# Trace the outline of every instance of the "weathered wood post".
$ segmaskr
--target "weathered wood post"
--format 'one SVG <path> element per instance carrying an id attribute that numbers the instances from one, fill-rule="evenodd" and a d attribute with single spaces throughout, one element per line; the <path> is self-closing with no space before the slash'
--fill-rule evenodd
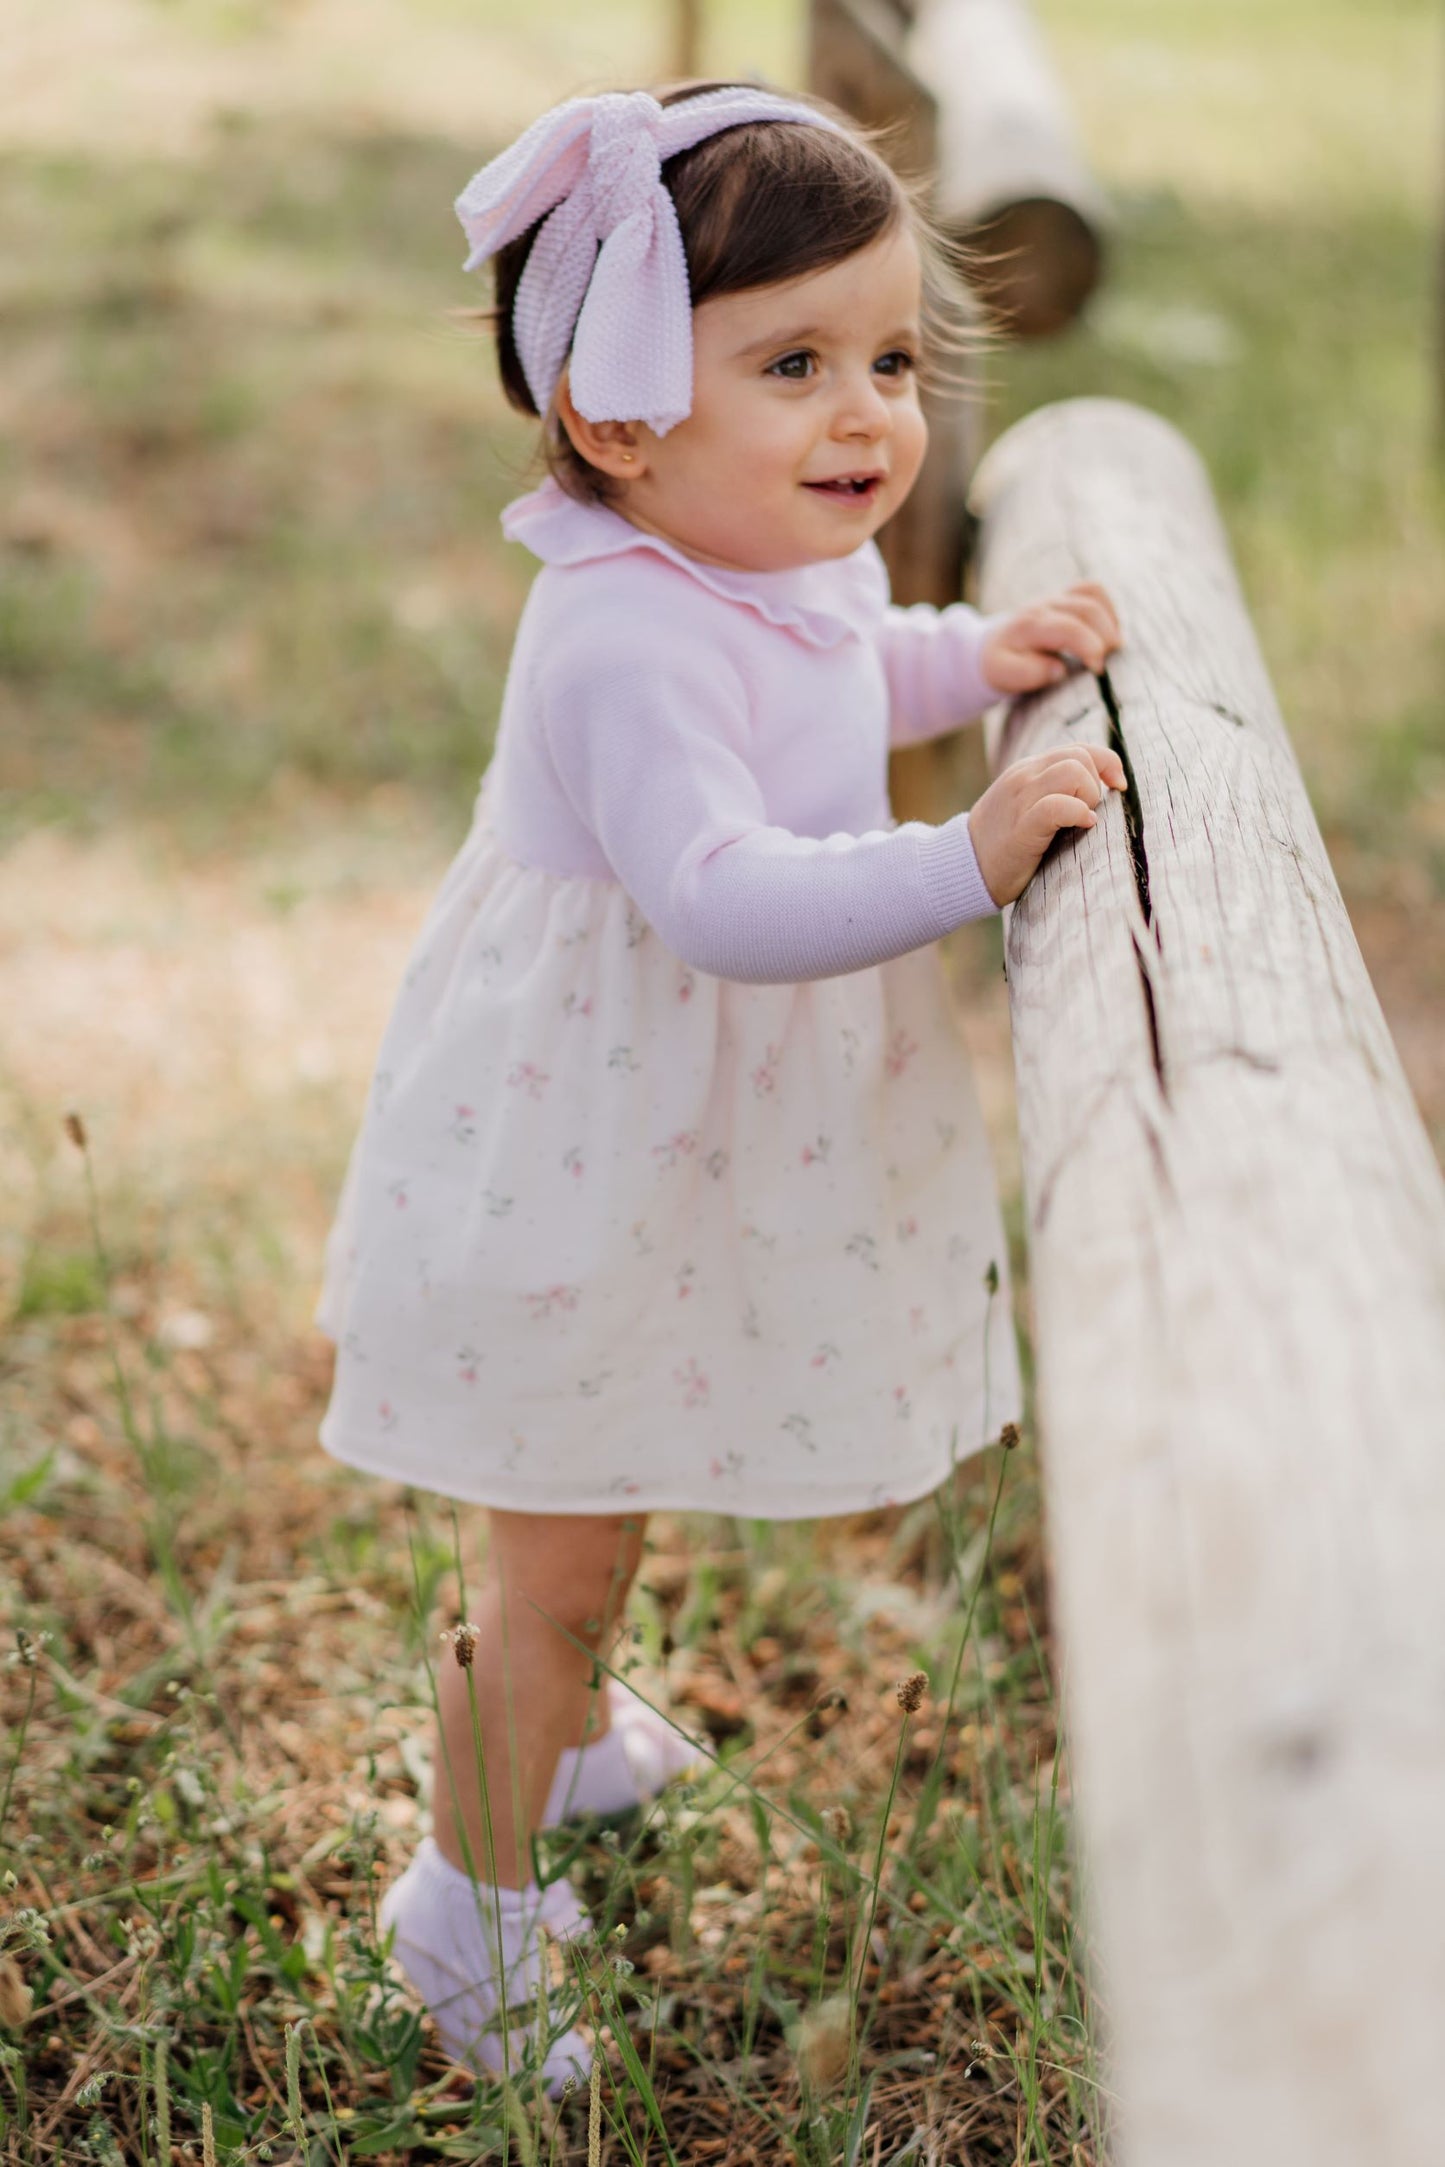
<path id="1" fill-rule="evenodd" d="M 672 72 L 679 80 L 695 77 L 700 71 L 702 42 L 702 0 L 671 0 L 671 52 Z"/>
<path id="2" fill-rule="evenodd" d="M 937 113 L 933 97 L 907 66 L 901 50 L 910 12 L 896 0 L 812 0 L 809 19 L 808 86 L 870 128 L 885 132 L 888 153 L 911 181 L 926 180 L 937 168 Z M 982 443 L 977 422 L 964 401 L 924 397 L 930 430 L 930 456 L 906 504 L 880 537 L 895 598 L 903 602 L 931 601 L 941 606 L 957 598 L 963 574 L 967 480 Z"/>
<path id="3" fill-rule="evenodd" d="M 903 43 L 913 12 L 908 0 L 810 0 L 808 80 L 811 89 L 870 128 L 887 132 L 887 149 L 903 173 L 915 182 L 935 173 L 937 157 L 937 112 L 934 99 L 903 59 Z M 941 606 L 959 597 L 965 562 L 967 484 L 983 440 L 980 405 L 959 397 L 943 398 L 923 394 L 930 435 L 930 455 L 909 499 L 879 535 L 895 600 L 906 603 L 929 601 Z M 947 755 L 935 744 L 923 744 L 892 755 L 889 768 L 891 801 L 898 819 L 942 820 L 957 809 L 949 789 Z"/>
<path id="4" fill-rule="evenodd" d="M 1437 2167 L 1445 2152 L 1436 2084 L 1445 1988 L 1445 1188 L 1356 944 L 1250 627 L 1202 467 L 1160 419 L 1117 402 L 1084 399 L 1036 412 L 991 448 L 978 475 L 984 605 L 1011 608 L 1083 575 L 1109 586 L 1126 632 L 1103 693 L 1089 676 L 1014 707 L 993 748 L 1006 761 L 1069 739 L 1115 739 L 1132 781 L 1095 828 L 1059 842 L 1006 920 L 1049 1524 L 1094 1942 L 1104 1963 L 1127 2167 Z"/>
<path id="5" fill-rule="evenodd" d="M 905 50 L 911 67 L 932 92 L 939 108 L 936 207 L 941 222 L 979 257 L 972 277 L 993 318 L 1018 336 L 1053 334 L 1072 320 L 1099 280 L 1107 205 L 1078 147 L 1061 88 L 1026 0 L 923 0 Z"/>

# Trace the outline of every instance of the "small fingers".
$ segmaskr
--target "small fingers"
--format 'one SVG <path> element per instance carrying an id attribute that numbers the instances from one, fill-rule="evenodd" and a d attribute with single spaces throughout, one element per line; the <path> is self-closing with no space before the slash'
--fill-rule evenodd
<path id="1" fill-rule="evenodd" d="M 1105 782 L 1120 791 L 1126 791 L 1128 784 L 1127 772 L 1119 753 L 1109 746 L 1086 743 L 1077 748 L 1091 756 L 1097 771 Z"/>
<path id="2" fill-rule="evenodd" d="M 1110 650 L 1122 644 L 1122 635 L 1118 617 L 1111 599 L 1104 588 L 1095 582 L 1078 582 L 1067 590 L 1068 601 L 1080 610 L 1099 633 Z"/>
<path id="3" fill-rule="evenodd" d="M 1053 833 L 1064 827 L 1092 828 L 1097 822 L 1097 814 L 1077 796 L 1070 794 L 1054 793 L 1039 799 L 1033 809 L 1035 813 L 1044 816 L 1047 822 L 1047 833 Z"/>
<path id="4" fill-rule="evenodd" d="M 1105 794 L 1106 782 L 1100 776 L 1096 763 L 1088 757 L 1094 747 L 1059 747 L 1055 752 L 1038 756 L 1038 761 L 1032 772 L 1035 783 L 1040 786 L 1051 785 L 1056 789 L 1068 788 L 1087 805 L 1094 806 L 1101 802 Z"/>
<path id="5" fill-rule="evenodd" d="M 1102 667 L 1106 655 L 1102 641 L 1095 628 L 1079 613 L 1056 603 L 1028 613 L 1021 629 L 1029 647 L 1056 655 L 1074 655 L 1089 668 Z"/>

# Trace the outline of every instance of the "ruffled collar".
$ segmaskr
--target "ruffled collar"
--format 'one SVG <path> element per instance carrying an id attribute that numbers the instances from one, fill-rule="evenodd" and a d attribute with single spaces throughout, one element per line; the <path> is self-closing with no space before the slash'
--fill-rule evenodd
<path id="1" fill-rule="evenodd" d="M 691 557 L 669 541 L 635 527 L 606 505 L 580 503 L 550 478 L 537 489 L 507 505 L 501 516 L 502 533 L 510 540 L 520 542 L 546 565 L 570 566 L 636 551 L 647 551 L 675 565 L 713 593 L 753 611 L 768 623 L 791 630 L 816 647 L 833 647 L 863 631 L 880 616 L 888 601 L 888 579 L 880 554 L 871 540 L 847 557 L 779 571 L 750 571 L 705 564 Z"/>

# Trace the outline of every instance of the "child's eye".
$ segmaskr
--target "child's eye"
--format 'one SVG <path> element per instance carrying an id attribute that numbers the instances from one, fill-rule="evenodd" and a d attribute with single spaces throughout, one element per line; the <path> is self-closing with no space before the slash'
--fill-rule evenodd
<path id="1" fill-rule="evenodd" d="M 814 356 L 804 349 L 783 356 L 768 366 L 767 372 L 791 380 L 804 380 L 812 371 L 814 364 Z"/>
<path id="2" fill-rule="evenodd" d="M 880 357 L 874 365 L 876 369 L 889 376 L 903 376 L 916 367 L 916 357 L 910 352 L 904 349 L 896 349 Z"/>

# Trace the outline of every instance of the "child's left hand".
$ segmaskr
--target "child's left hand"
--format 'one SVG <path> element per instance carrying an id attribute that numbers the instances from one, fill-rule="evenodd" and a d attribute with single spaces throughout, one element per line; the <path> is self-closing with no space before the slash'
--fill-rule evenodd
<path id="1" fill-rule="evenodd" d="M 1013 615 L 994 630 L 985 643 L 980 657 L 984 676 L 997 692 L 1012 695 L 1034 691 L 1061 680 L 1068 672 L 1064 656 L 1073 656 L 1095 675 L 1103 671 L 1108 654 L 1120 646 L 1122 637 L 1114 607 L 1103 587 L 1090 581 L 1069 586 L 1063 593 Z"/>

